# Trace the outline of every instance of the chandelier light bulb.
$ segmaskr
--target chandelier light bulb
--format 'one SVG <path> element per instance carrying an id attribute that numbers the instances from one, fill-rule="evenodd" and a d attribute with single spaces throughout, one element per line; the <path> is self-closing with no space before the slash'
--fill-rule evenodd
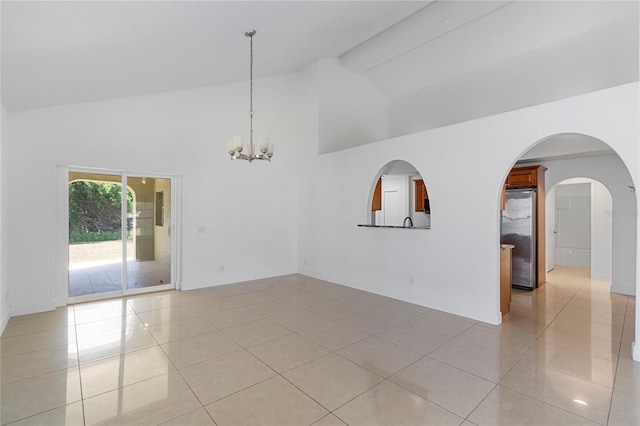
<path id="1" fill-rule="evenodd" d="M 263 153 L 267 151 L 269 143 L 269 138 L 267 137 L 261 137 L 260 140 L 260 149 Z"/>

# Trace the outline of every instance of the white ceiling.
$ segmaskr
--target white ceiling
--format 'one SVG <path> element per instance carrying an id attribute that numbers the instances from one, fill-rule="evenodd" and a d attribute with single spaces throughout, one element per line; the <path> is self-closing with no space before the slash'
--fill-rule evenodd
<path id="1" fill-rule="evenodd" d="M 33 108 L 212 85 L 248 79 L 248 40 L 244 35 L 246 30 L 257 29 L 254 41 L 256 76 L 262 76 L 293 72 L 320 58 L 339 56 L 430 3 L 426 1 L 286 1 L 279 2 L 205 1 L 2 1 L 2 102 L 9 112 Z"/>

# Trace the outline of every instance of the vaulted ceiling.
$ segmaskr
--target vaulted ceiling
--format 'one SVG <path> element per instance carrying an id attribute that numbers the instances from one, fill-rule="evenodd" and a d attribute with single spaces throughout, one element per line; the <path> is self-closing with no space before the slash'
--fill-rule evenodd
<path id="1" fill-rule="evenodd" d="M 638 81 L 638 1 L 601 1 L 173 1 L 109 2 L 77 1 L 1 1 L 2 69 L 2 104 L 11 112 L 41 107 L 221 84 L 248 79 L 248 42 L 243 32 L 256 28 L 256 75 L 263 76 L 295 72 L 319 58 L 339 57 L 344 67 L 369 78 L 388 102 L 390 137 L 423 130 Z M 413 119 L 418 110 L 422 119 Z"/>
<path id="2" fill-rule="evenodd" d="M 2 101 L 9 112 L 33 108 L 221 84 L 248 79 L 248 40 L 243 33 L 255 28 L 255 69 L 257 77 L 294 72 L 320 58 L 338 56 L 385 30 L 423 7 L 430 2 L 364 1 L 328 2 L 300 1 L 49 1 L 2 1 Z"/>

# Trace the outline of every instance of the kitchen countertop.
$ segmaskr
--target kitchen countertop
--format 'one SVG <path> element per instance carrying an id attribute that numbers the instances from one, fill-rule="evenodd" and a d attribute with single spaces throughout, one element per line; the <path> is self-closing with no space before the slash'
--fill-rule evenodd
<path id="1" fill-rule="evenodd" d="M 419 230 L 430 229 L 430 227 L 426 226 L 402 227 L 404 226 L 378 225 L 359 224 L 356 226 L 360 227 L 377 228 L 383 228 L 404 229 L 414 229 Z"/>
<path id="2" fill-rule="evenodd" d="M 511 249 L 515 248 L 515 246 L 510 244 L 501 244 L 500 247 L 502 249 Z"/>

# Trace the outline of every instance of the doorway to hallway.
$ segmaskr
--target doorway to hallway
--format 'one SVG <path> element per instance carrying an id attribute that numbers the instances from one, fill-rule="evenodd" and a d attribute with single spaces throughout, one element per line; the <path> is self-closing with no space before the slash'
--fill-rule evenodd
<path id="1" fill-rule="evenodd" d="M 70 302 L 83 301 L 132 293 L 170 289 L 175 288 L 175 247 L 173 211 L 173 178 L 165 176 L 154 176 L 75 169 L 71 169 L 68 174 L 68 297 Z"/>
<path id="2" fill-rule="evenodd" d="M 557 265 L 582 268 L 589 268 L 592 279 L 606 281 L 611 281 L 612 273 L 612 197 L 609 191 L 603 184 L 596 180 L 588 178 L 571 178 L 558 183 L 548 190 L 547 198 L 547 215 L 546 219 L 547 247 L 547 271 L 551 270 Z"/>

